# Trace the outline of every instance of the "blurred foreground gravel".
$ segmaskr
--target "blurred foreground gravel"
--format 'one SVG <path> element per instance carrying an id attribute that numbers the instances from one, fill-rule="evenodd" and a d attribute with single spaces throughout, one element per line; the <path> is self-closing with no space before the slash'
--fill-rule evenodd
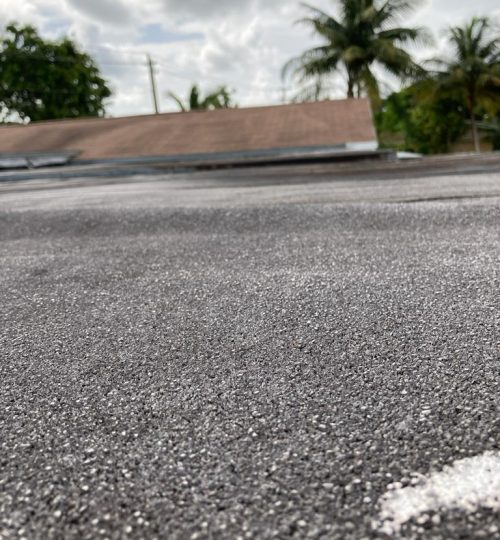
<path id="1" fill-rule="evenodd" d="M 414 479 L 462 458 L 499 450 L 500 354 L 500 199 L 402 203 L 313 203 L 279 201 L 280 191 L 286 199 L 287 186 L 274 187 L 274 201 L 258 204 L 258 190 L 248 205 L 235 191 L 220 204 L 207 205 L 193 187 L 189 204 L 175 204 L 175 195 L 158 182 L 158 192 L 141 203 L 140 184 L 120 196 L 88 186 L 68 201 L 55 190 L 42 191 L 27 205 L 21 195 L 0 196 L 0 538 L 166 538 L 170 539 L 303 538 L 348 539 L 387 538 L 378 527 L 379 500 L 391 483 L 410 484 Z M 455 510 L 426 514 L 402 527 L 403 538 L 500 538 L 500 513 L 486 509 L 471 513 Z"/>

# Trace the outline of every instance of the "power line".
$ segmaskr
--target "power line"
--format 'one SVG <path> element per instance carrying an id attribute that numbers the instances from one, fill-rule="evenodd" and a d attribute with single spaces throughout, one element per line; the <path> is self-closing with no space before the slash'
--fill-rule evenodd
<path id="1" fill-rule="evenodd" d="M 87 56 L 89 61 L 98 66 L 146 67 L 149 77 L 155 114 L 159 114 L 159 100 L 155 74 L 156 74 L 155 66 L 160 66 L 161 73 L 193 83 L 196 79 L 209 80 L 211 85 L 227 86 L 226 82 L 204 74 L 198 74 L 194 76 L 189 76 L 178 71 L 171 70 L 164 67 L 170 65 L 165 59 L 155 63 L 147 53 L 146 61 L 102 60 L 98 59 L 99 53 L 93 53 L 91 57 L 86 53 L 78 53 Z M 14 51 L 8 51 L 8 55 L 17 56 L 28 61 L 34 60 L 51 64 L 61 63 L 72 64 L 81 63 L 83 59 L 61 55 L 45 55 L 27 51 L 18 50 Z M 237 88 L 249 92 L 257 92 L 281 96 L 281 101 L 286 101 L 287 89 L 282 85 L 278 86 L 256 83 L 244 83 L 240 81 Z M 41 88 L 29 91 L 35 96 L 39 96 L 42 100 L 45 96 L 53 94 L 64 96 L 78 96 L 78 90 L 67 90 L 56 88 Z M 0 64 L 6 61 L 7 51 L 0 51 Z M 134 51 L 129 51 L 134 54 L 144 54 Z M 21 100 L 23 93 L 19 93 Z"/>
<path id="2" fill-rule="evenodd" d="M 33 60 L 51 63 L 79 63 L 82 61 L 73 57 L 55 56 L 46 57 L 45 55 L 20 51 L 9 51 L 8 55 L 16 55 L 27 60 Z M 144 62 L 130 61 L 109 61 L 96 59 L 94 63 L 104 66 L 135 66 L 140 67 L 149 66 L 149 61 Z M 162 67 L 161 71 L 178 78 L 193 82 L 193 77 L 183 74 L 179 72 L 162 68 L 167 64 L 166 60 L 153 63 Z M 283 86 L 270 87 L 257 84 L 240 83 L 240 86 L 265 90 L 271 90 L 282 91 Z M 222 80 L 201 74 L 196 78 L 211 79 L 216 84 L 225 84 Z M 0 51 L 0 62 L 5 61 L 4 55 Z"/>
<path id="3" fill-rule="evenodd" d="M 172 70 L 162 68 L 161 71 L 168 74 L 181 79 L 192 82 L 197 78 L 205 80 L 211 80 L 213 84 L 225 85 L 227 83 L 218 78 L 211 77 L 204 74 L 200 74 L 196 77 L 188 76 Z M 238 83 L 239 87 L 253 88 L 256 89 L 269 90 L 282 91 L 284 86 L 274 86 L 270 87 L 256 83 L 252 84 L 244 83 Z M 166 61 L 158 61 L 157 65 L 163 66 L 167 65 Z"/>
<path id="4" fill-rule="evenodd" d="M 31 53 L 25 53 L 21 51 L 9 51 L 6 55 L 5 52 L 0 52 L 0 62 L 5 61 L 7 56 L 16 56 L 31 61 L 37 61 L 46 62 L 50 64 L 61 63 L 77 64 L 82 63 L 82 59 L 60 56 L 53 56 L 49 57 L 44 55 Z M 138 66 L 144 66 L 144 62 L 116 61 L 109 61 L 89 58 L 92 61 L 99 65 L 118 65 L 129 66 L 133 65 Z"/>

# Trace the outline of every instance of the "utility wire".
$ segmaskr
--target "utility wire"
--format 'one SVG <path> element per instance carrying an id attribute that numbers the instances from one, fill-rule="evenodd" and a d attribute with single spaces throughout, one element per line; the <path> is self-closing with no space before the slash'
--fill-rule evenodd
<path id="1" fill-rule="evenodd" d="M 2 51 L 0 54 L 0 62 L 4 62 L 7 56 L 16 56 L 30 61 L 32 60 L 50 63 L 50 64 L 59 63 L 67 63 L 74 64 L 81 63 L 83 59 L 80 59 L 68 56 L 48 56 L 41 54 L 19 51 Z M 90 58 L 93 63 L 100 65 L 119 65 L 128 66 L 132 65 L 137 66 L 144 66 L 145 62 L 115 61 L 109 61 L 105 60 L 101 61 L 96 59 Z"/>
<path id="2" fill-rule="evenodd" d="M 97 66 L 117 66 L 143 68 L 147 68 L 152 88 L 153 99 L 155 112 L 159 113 L 159 105 L 154 75 L 156 71 L 154 67 L 159 65 L 161 73 L 193 83 L 197 80 L 209 80 L 211 85 L 228 86 L 227 82 L 202 74 L 191 76 L 166 68 L 171 65 L 166 59 L 154 63 L 147 54 L 146 61 L 106 60 L 99 60 L 99 52 L 79 53 L 88 56 L 88 60 Z M 34 60 L 51 64 L 73 64 L 80 63 L 82 59 L 69 56 L 55 55 L 48 56 L 43 54 L 20 50 L 8 51 L 0 51 L 0 65 L 6 60 L 6 56 L 17 56 L 28 61 Z M 284 97 L 291 88 L 282 86 L 274 86 L 258 83 L 246 83 L 238 82 L 238 88 L 248 92 L 254 91 L 283 96 L 280 101 L 287 101 Z M 66 90 L 47 88 L 31 90 L 35 96 L 38 95 L 42 98 L 48 95 L 75 96 L 79 94 L 78 90 Z M 144 55 L 137 51 L 127 51 L 127 54 Z M 21 100 L 23 93 L 18 93 Z"/>
<path id="3" fill-rule="evenodd" d="M 31 53 L 25 53 L 21 51 L 10 51 L 9 55 L 16 55 L 30 61 L 34 60 L 51 64 L 58 63 L 80 63 L 81 60 L 70 57 L 57 56 L 49 57 L 43 55 L 39 55 Z M 155 62 L 155 65 L 161 66 L 161 72 L 193 83 L 195 78 L 210 79 L 213 84 L 226 85 L 228 84 L 219 79 L 204 75 L 198 75 L 198 77 L 189 76 L 176 71 L 164 68 L 163 66 L 168 65 L 166 61 Z M 114 61 L 109 61 L 96 59 L 95 62 L 97 65 L 108 66 L 129 66 L 144 67 L 149 65 L 148 62 Z M 282 92 L 284 87 L 274 87 L 258 84 L 239 83 L 239 87 L 243 86 L 248 89 L 259 89 L 263 91 L 271 91 Z M 5 59 L 2 53 L 0 53 L 0 65 Z"/>

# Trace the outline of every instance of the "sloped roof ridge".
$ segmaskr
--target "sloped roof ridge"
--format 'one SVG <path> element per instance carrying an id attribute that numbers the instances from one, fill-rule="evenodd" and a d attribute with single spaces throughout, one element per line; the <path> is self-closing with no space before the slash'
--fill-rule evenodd
<path id="1" fill-rule="evenodd" d="M 296 108 L 317 107 L 326 104 L 330 105 L 335 104 L 339 104 L 354 100 L 357 101 L 368 101 L 368 98 L 345 98 L 339 99 L 315 101 L 298 103 L 277 104 L 242 107 L 208 110 L 180 111 L 167 112 L 157 114 L 151 113 L 134 115 L 111 117 L 84 117 L 46 120 L 31 122 L 27 124 L 0 124 L 0 129 L 31 126 L 39 126 L 56 123 L 61 124 L 81 122 L 83 123 L 113 121 L 129 121 L 153 118 L 170 117 L 174 115 L 188 115 L 225 114 L 236 111 L 240 112 L 264 110 L 268 110 L 280 108 Z"/>

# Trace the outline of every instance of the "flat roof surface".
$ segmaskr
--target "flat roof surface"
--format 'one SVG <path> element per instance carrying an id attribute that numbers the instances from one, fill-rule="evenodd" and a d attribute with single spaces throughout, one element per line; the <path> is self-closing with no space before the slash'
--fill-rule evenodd
<path id="1" fill-rule="evenodd" d="M 103 179 L 29 183 L 0 187 L 0 327 L 1 495 L 0 536 L 4 538 L 70 538 L 267 539 L 498 538 L 500 435 L 498 400 L 500 273 L 500 173 L 377 180 L 332 180 L 331 167 L 312 174 L 310 167 L 200 172 L 195 174 L 146 177 L 104 185 Z"/>
<path id="2" fill-rule="evenodd" d="M 34 123 L 26 126 L 10 126 L 0 127 L 0 153 L 79 151 L 79 159 L 97 159 L 246 151 L 277 148 L 289 148 L 323 146 L 332 146 L 352 142 L 368 142 L 376 140 L 369 101 L 365 99 L 351 99 L 275 106 L 166 114 L 106 119 L 80 119 Z"/>

